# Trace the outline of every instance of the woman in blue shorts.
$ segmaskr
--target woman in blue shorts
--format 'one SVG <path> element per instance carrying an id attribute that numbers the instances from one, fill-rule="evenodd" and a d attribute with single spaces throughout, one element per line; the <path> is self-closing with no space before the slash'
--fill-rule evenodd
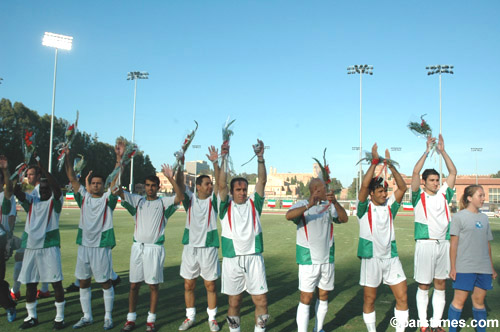
<path id="1" fill-rule="evenodd" d="M 457 331 L 462 310 L 465 302 L 470 292 L 473 306 L 473 317 L 477 324 L 476 331 L 486 331 L 486 319 L 487 315 L 484 303 L 487 290 L 492 289 L 492 280 L 498 276 L 493 267 L 490 242 L 493 238 L 487 215 L 479 212 L 485 200 L 484 189 L 478 185 L 471 185 L 465 188 L 464 193 L 460 201 L 461 210 L 453 216 L 450 227 L 450 253 L 451 267 L 450 276 L 453 281 L 454 297 L 449 309 L 448 316 L 450 324 L 449 332 Z"/>

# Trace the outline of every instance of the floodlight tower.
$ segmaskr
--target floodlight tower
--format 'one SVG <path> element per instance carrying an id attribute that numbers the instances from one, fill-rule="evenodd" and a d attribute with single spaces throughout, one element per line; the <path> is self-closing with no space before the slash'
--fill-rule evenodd
<path id="1" fill-rule="evenodd" d="M 439 113 L 440 125 L 439 134 L 442 134 L 442 74 L 454 74 L 453 70 L 454 66 L 452 65 L 434 65 L 432 66 L 427 66 L 426 69 L 428 71 L 427 75 L 430 76 L 430 75 L 439 74 Z M 444 183 L 443 182 L 442 173 L 442 155 L 440 154 L 439 164 L 440 180 L 440 184 Z"/>
<path id="2" fill-rule="evenodd" d="M 142 72 L 136 71 L 134 72 L 129 72 L 127 78 L 127 80 L 133 80 L 135 81 L 134 92 L 134 101 L 133 116 L 132 137 L 132 143 L 136 142 L 135 141 L 135 129 L 136 107 L 136 100 L 137 84 L 137 80 L 142 79 L 148 79 L 149 73 L 147 72 Z M 133 172 L 134 166 L 133 168 L 134 163 L 133 162 L 134 157 L 133 155 L 131 161 L 130 176 L 129 191 L 133 193 Z"/>
<path id="3" fill-rule="evenodd" d="M 363 159 L 362 158 L 362 75 L 364 74 L 373 75 L 373 65 L 355 65 L 347 67 L 347 74 L 360 74 L 360 133 L 359 154 L 359 160 Z M 359 168 L 358 180 L 358 184 L 357 189 L 359 190 L 361 186 L 362 176 L 362 163 L 360 163 Z"/>
<path id="4" fill-rule="evenodd" d="M 45 32 L 42 42 L 42 45 L 55 48 L 55 64 L 54 69 L 53 90 L 52 107 L 51 118 L 50 135 L 49 152 L 48 171 L 51 172 L 52 160 L 53 136 L 54 117 L 55 107 L 56 83 L 57 65 L 58 51 L 59 49 L 66 50 L 71 50 L 72 46 L 73 37 L 47 32 Z"/>

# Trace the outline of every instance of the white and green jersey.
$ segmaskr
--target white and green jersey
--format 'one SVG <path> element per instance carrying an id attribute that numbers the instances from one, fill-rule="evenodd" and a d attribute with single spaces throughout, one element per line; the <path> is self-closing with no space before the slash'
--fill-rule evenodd
<path id="1" fill-rule="evenodd" d="M 334 262 L 334 250 L 333 222 L 339 223 L 336 209 L 330 202 L 326 201 L 307 209 L 304 214 L 292 221 L 297 225 L 296 252 L 296 263 L 302 265 L 306 265 L 332 263 Z M 302 200 L 293 205 L 290 210 L 308 205 L 308 200 Z"/>
<path id="2" fill-rule="evenodd" d="M 182 202 L 187 214 L 185 228 L 182 240 L 182 244 L 194 247 L 219 247 L 219 240 L 217 226 L 217 199 L 215 194 L 205 199 L 201 199 L 199 198 L 188 190 L 186 190 L 185 193 L 183 202 Z"/>
<path id="3" fill-rule="evenodd" d="M 55 199 L 53 195 L 47 201 L 41 201 L 37 195 L 30 195 L 26 194 L 26 200 L 21 204 L 27 213 L 27 215 L 24 232 L 22 236 L 22 248 L 33 249 L 38 249 L 52 247 L 60 247 L 59 220 L 62 208 L 63 198 L 62 194 L 59 199 Z"/>
<path id="4" fill-rule="evenodd" d="M 10 228 L 9 223 L 8 221 L 10 216 L 15 216 L 16 214 L 16 202 L 14 196 L 13 197 L 12 195 L 10 200 L 5 199 L 4 194 L 4 192 L 0 192 L 0 218 L 1 223 L 5 230 L 5 231 L 10 232 Z"/>
<path id="5" fill-rule="evenodd" d="M 227 196 L 223 199 L 219 198 L 220 203 L 219 208 L 219 217 L 221 221 L 221 226 L 222 230 L 221 239 L 222 255 L 229 258 L 242 255 L 249 255 L 263 252 L 263 245 L 262 230 L 260 221 L 264 200 L 258 193 L 253 193 L 244 204 L 237 204 Z"/>
<path id="6" fill-rule="evenodd" d="M 424 239 L 449 240 L 450 238 L 449 229 L 451 216 L 448 205 L 451 201 L 455 191 L 447 186 L 449 185 L 445 182 L 435 195 L 430 195 L 420 189 L 412 193 L 412 204 L 414 208 L 415 219 L 414 228 L 414 235 L 415 239 Z"/>
<path id="7" fill-rule="evenodd" d="M 357 215 L 360 227 L 360 231 L 357 256 L 360 258 L 389 258 L 398 256 L 394 230 L 393 221 L 398 211 L 400 204 L 395 199 L 394 195 L 391 195 L 383 205 L 375 205 L 368 199 L 364 202 L 358 201 L 357 210 Z"/>
<path id="8" fill-rule="evenodd" d="M 80 186 L 79 190 L 74 196 L 77 203 L 81 210 L 79 225 L 76 243 L 88 247 L 114 247 L 116 243 L 113 225 L 113 212 L 117 203 L 117 196 L 112 195 L 109 189 L 102 197 L 94 197 L 85 190 L 84 186 Z"/>
<path id="9" fill-rule="evenodd" d="M 174 204 L 175 197 L 159 197 L 155 200 L 147 200 L 145 197 L 127 192 L 124 192 L 125 199 L 121 203 L 135 219 L 134 242 L 149 244 L 163 245 L 165 240 L 164 231 L 169 218 L 173 215 L 178 206 Z"/>

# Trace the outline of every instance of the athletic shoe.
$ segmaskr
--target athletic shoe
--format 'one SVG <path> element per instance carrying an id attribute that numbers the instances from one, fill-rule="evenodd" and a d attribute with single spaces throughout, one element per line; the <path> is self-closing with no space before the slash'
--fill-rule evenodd
<path id="1" fill-rule="evenodd" d="M 135 330 L 136 325 L 134 321 L 127 321 L 124 326 L 121 330 L 121 332 L 125 332 L 132 331 L 134 328 Z"/>
<path id="2" fill-rule="evenodd" d="M 156 332 L 155 325 L 155 323 L 151 322 L 153 323 L 146 323 L 146 332 Z"/>
<path id="3" fill-rule="evenodd" d="M 183 331 L 187 330 L 193 326 L 195 321 L 188 318 L 187 317 L 179 327 L 178 329 L 179 331 Z"/>
<path id="4" fill-rule="evenodd" d="M 63 321 L 54 321 L 53 326 L 53 330 L 60 330 L 66 327 L 65 322 Z"/>
<path id="5" fill-rule="evenodd" d="M 19 291 L 15 293 L 11 290 L 13 289 L 11 289 L 10 293 L 12 300 L 17 301 L 19 301 L 21 297 L 20 291 Z"/>
<path id="6" fill-rule="evenodd" d="M 216 320 L 210 320 L 208 321 L 209 327 L 211 332 L 216 332 L 220 330 L 220 329 Z"/>
<path id="7" fill-rule="evenodd" d="M 441 327 L 437 327 L 435 328 L 431 328 L 431 331 L 434 332 L 447 332 Z"/>
<path id="8" fill-rule="evenodd" d="M 44 292 L 43 292 L 40 290 L 38 290 L 37 293 L 37 299 L 49 298 L 51 296 L 50 291 Z"/>
<path id="9" fill-rule="evenodd" d="M 88 319 L 84 317 L 82 317 L 77 323 L 73 325 L 73 329 L 77 329 L 85 327 L 90 325 L 93 324 L 93 320 L 92 319 Z"/>
<path id="10" fill-rule="evenodd" d="M 30 318 L 29 320 L 25 320 L 21 326 L 18 328 L 23 330 L 25 329 L 28 329 L 38 325 L 38 319 L 36 318 Z"/>
<path id="11" fill-rule="evenodd" d="M 73 283 L 65 289 L 65 292 L 68 293 L 75 292 L 79 291 L 80 288 Z"/>
<path id="12" fill-rule="evenodd" d="M 13 322 L 16 318 L 16 313 L 17 315 L 16 309 L 17 308 L 14 307 L 6 309 L 7 314 L 7 318 L 8 322 Z"/>
<path id="13" fill-rule="evenodd" d="M 118 279 L 112 280 L 111 280 L 113 287 L 115 287 L 121 283 L 121 279 L 119 275 L 117 278 Z"/>
<path id="14" fill-rule="evenodd" d="M 114 326 L 112 319 L 106 319 L 104 320 L 104 324 L 103 326 L 104 330 L 109 330 L 113 328 Z"/>

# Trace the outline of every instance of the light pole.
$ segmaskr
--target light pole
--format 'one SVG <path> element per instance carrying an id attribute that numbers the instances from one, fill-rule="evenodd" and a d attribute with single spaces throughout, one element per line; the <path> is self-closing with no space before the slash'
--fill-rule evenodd
<path id="1" fill-rule="evenodd" d="M 356 193 L 355 200 L 357 199 L 359 194 L 358 191 L 359 187 L 358 185 L 359 177 L 358 175 L 355 179 Z M 354 151 L 356 151 L 360 150 L 360 147 L 359 146 L 357 147 L 352 147 L 353 152 Z"/>
<path id="2" fill-rule="evenodd" d="M 477 152 L 482 152 L 483 148 L 479 147 L 472 147 L 471 150 L 471 152 L 475 152 L 476 169 L 475 173 L 476 177 L 476 185 L 478 185 L 478 169 L 477 156 Z"/>
<path id="3" fill-rule="evenodd" d="M 135 141 L 135 128 L 136 106 L 136 100 L 137 84 L 137 80 L 140 79 L 148 79 L 149 72 L 142 72 L 136 71 L 134 72 L 129 72 L 127 78 L 127 80 L 133 80 L 135 81 L 134 90 L 134 101 L 133 116 L 132 137 L 132 143 L 136 142 Z M 130 176 L 129 191 L 133 193 L 133 178 L 134 160 L 134 156 L 132 156 L 130 172 Z"/>
<path id="4" fill-rule="evenodd" d="M 196 185 L 197 173 L 198 163 L 199 162 L 195 161 L 195 166 L 194 183 L 194 193 L 196 196 Z M 200 149 L 201 147 L 201 145 L 192 145 L 192 148 L 195 149 Z"/>
<path id="5" fill-rule="evenodd" d="M 52 107 L 51 118 L 50 135 L 49 152 L 48 171 L 51 172 L 52 158 L 53 134 L 54 118 L 55 106 L 56 84 L 57 65 L 58 51 L 60 49 L 67 50 L 71 50 L 72 46 L 73 37 L 47 32 L 45 32 L 42 42 L 42 45 L 55 48 L 55 60 L 54 71 L 53 88 Z"/>
<path id="6" fill-rule="evenodd" d="M 426 69 L 428 71 L 427 75 L 430 76 L 430 75 L 439 74 L 439 117 L 440 125 L 439 134 L 442 134 L 442 74 L 445 73 L 450 74 L 454 74 L 453 70 L 454 66 L 452 65 L 434 65 L 432 66 L 427 66 Z M 440 181 L 441 185 L 443 181 L 442 174 L 442 155 L 440 153 L 439 163 Z"/>
<path id="7" fill-rule="evenodd" d="M 359 160 L 363 159 L 362 158 L 362 75 L 365 74 L 373 75 L 373 66 L 364 64 L 366 65 L 356 65 L 347 67 L 347 74 L 360 74 L 360 134 L 359 155 Z M 361 180 L 362 174 L 362 163 L 360 163 L 359 168 L 358 178 L 357 191 L 360 187 L 361 183 L 362 179 Z"/>

